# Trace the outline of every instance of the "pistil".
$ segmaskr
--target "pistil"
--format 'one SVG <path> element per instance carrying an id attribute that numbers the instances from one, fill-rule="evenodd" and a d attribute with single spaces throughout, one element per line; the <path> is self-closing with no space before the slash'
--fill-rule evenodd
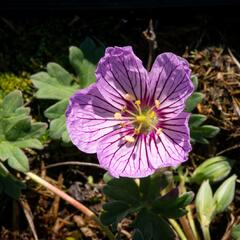
<path id="1" fill-rule="evenodd" d="M 141 107 L 141 100 L 136 100 L 134 96 L 130 94 L 126 94 L 124 97 L 126 101 L 129 101 L 132 105 L 134 107 L 135 111 L 134 111 L 127 109 L 127 105 L 122 108 L 121 112 L 117 112 L 114 114 L 114 118 L 120 120 L 126 120 L 120 123 L 121 128 L 122 127 L 126 127 L 130 125 L 134 126 L 134 131 L 132 135 L 128 135 L 124 137 L 125 141 L 129 142 L 130 143 L 134 143 L 135 141 L 135 135 L 141 134 L 142 133 L 146 133 L 152 130 L 155 130 L 156 134 L 159 135 L 161 134 L 162 130 L 161 128 L 157 128 L 156 126 L 158 122 L 157 114 L 156 114 L 155 110 L 160 108 L 160 103 L 159 99 L 154 101 L 154 106 L 153 106 L 149 109 L 147 109 L 145 105 L 144 110 Z M 123 117 L 121 114 L 126 113 L 130 115 L 131 116 L 127 116 Z"/>

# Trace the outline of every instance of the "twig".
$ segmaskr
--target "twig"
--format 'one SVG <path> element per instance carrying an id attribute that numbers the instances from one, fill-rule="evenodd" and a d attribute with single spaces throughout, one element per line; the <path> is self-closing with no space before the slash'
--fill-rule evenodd
<path id="1" fill-rule="evenodd" d="M 74 165 L 85 166 L 96 167 L 104 170 L 105 169 L 98 164 L 86 162 L 72 161 L 68 161 L 66 162 L 62 162 L 58 163 L 50 164 L 44 167 L 45 169 L 54 168 L 52 167 L 57 167 L 65 165 Z"/>
<path id="2" fill-rule="evenodd" d="M 61 190 L 51 184 L 42 178 L 31 172 L 26 172 L 28 173 L 25 173 L 28 177 L 37 183 L 43 186 L 52 192 L 56 194 L 64 200 L 83 213 L 88 217 L 96 222 L 106 234 L 107 236 L 110 240 L 114 240 L 115 238 L 113 234 L 109 229 L 108 227 L 103 225 L 100 220 L 95 214 L 95 213 L 81 203 L 76 200 Z"/>
<path id="3" fill-rule="evenodd" d="M 22 207 L 27 220 L 33 235 L 34 239 L 37 240 L 39 239 L 37 235 L 37 234 L 33 220 L 33 215 L 30 207 L 27 201 L 24 196 L 22 196 L 19 201 L 20 201 L 20 203 Z"/>
<path id="4" fill-rule="evenodd" d="M 146 40 L 147 40 L 149 47 L 148 61 L 147 66 L 147 70 L 150 71 L 152 65 L 153 59 L 153 53 L 156 48 L 157 48 L 156 35 L 154 31 L 153 24 L 153 22 L 151 18 L 149 22 L 149 26 L 144 32 L 143 30 L 143 35 Z"/>
<path id="5" fill-rule="evenodd" d="M 188 220 L 186 216 L 184 216 L 179 219 L 179 220 L 182 226 L 185 233 L 185 236 L 186 234 L 188 240 L 195 240 L 195 237 L 189 224 Z"/>
<path id="6" fill-rule="evenodd" d="M 235 144 L 237 145 L 232 146 L 217 153 L 216 156 L 222 155 L 222 154 L 227 152 L 230 151 L 234 150 L 235 149 L 240 148 L 240 144 Z"/>
<path id="7" fill-rule="evenodd" d="M 230 49 L 229 47 L 228 49 L 229 55 L 230 55 L 232 59 L 239 69 L 240 71 L 240 63 L 239 62 L 233 54 L 231 50 Z"/>

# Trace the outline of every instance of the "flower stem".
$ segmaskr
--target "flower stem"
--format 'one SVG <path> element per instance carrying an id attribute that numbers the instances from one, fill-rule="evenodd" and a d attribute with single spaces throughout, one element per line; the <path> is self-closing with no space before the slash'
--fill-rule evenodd
<path id="1" fill-rule="evenodd" d="M 192 210 L 190 206 L 186 206 L 186 210 L 189 212 L 187 212 L 187 216 L 189 223 L 189 224 L 191 228 L 193 233 L 196 240 L 199 240 L 200 238 L 196 228 L 195 222 L 194 222 Z"/>
<path id="2" fill-rule="evenodd" d="M 51 184 L 42 178 L 31 172 L 27 172 L 26 175 L 31 179 L 41 185 L 45 187 L 52 192 L 57 195 L 83 213 L 88 217 L 96 222 L 101 228 L 105 233 L 109 239 L 110 240 L 114 240 L 115 238 L 113 234 L 109 229 L 108 227 L 103 225 L 100 220 L 95 214 L 95 213 L 81 203 L 76 200 L 61 190 Z"/>
<path id="3" fill-rule="evenodd" d="M 172 219 L 168 219 L 171 224 L 176 232 L 177 232 L 178 235 L 181 240 L 187 240 L 187 239 L 179 224 L 178 224 L 176 220 Z"/>
<path id="4" fill-rule="evenodd" d="M 204 239 L 205 240 L 211 240 L 211 238 L 209 229 L 209 225 L 205 225 L 207 224 L 203 225 L 205 224 L 201 224 L 201 228 L 203 233 Z"/>
<path id="5" fill-rule="evenodd" d="M 186 206 L 187 214 L 188 223 L 190 226 L 189 232 L 193 233 L 194 239 L 199 240 L 200 238 L 198 233 L 196 227 L 193 217 L 192 211 L 190 205 Z M 180 183 L 180 185 L 179 185 L 181 193 L 185 193 L 186 192 L 186 188 L 185 183 L 189 181 L 188 176 L 187 178 L 188 173 L 187 171 L 184 175 L 181 168 L 179 168 L 178 171 Z"/>

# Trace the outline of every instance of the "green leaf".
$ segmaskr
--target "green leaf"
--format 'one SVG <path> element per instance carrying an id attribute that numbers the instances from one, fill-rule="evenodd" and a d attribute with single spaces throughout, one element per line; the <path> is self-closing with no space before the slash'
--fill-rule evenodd
<path id="1" fill-rule="evenodd" d="M 31 128 L 25 137 L 23 137 L 23 139 L 36 138 L 40 137 L 44 134 L 46 130 L 48 125 L 46 123 L 40 122 L 35 122 L 31 124 Z"/>
<path id="2" fill-rule="evenodd" d="M 198 77 L 195 75 L 191 75 L 191 79 L 195 89 L 196 90 L 198 86 Z"/>
<path id="3" fill-rule="evenodd" d="M 219 132 L 220 130 L 219 128 L 211 125 L 203 125 L 205 126 L 201 126 L 199 129 L 204 137 L 211 138 L 215 137 Z"/>
<path id="4" fill-rule="evenodd" d="M 195 182 L 199 184 L 204 180 L 208 180 L 212 182 L 215 182 L 220 181 L 223 179 L 231 172 L 232 166 L 234 162 L 233 160 L 226 157 L 221 156 L 217 156 L 206 160 L 196 168 L 192 175 L 190 180 L 191 182 Z"/>
<path id="5" fill-rule="evenodd" d="M 167 222 L 161 217 L 160 216 L 153 213 L 146 209 L 144 209 L 140 211 L 140 212 L 137 216 L 137 217 L 133 223 L 133 227 L 136 229 L 139 229 L 144 237 L 143 239 L 146 240 L 170 240 L 175 239 L 175 235 L 173 231 Z"/>
<path id="6" fill-rule="evenodd" d="M 72 46 L 69 50 L 69 60 L 79 78 L 80 82 L 80 87 L 83 88 L 87 87 L 88 86 L 92 83 L 96 82 L 95 73 L 96 65 L 85 59 L 83 53 L 79 48 Z"/>
<path id="7" fill-rule="evenodd" d="M 50 126 L 49 133 L 51 138 L 56 139 L 61 139 L 65 131 L 66 132 L 67 132 L 66 125 L 66 119 L 65 115 L 62 115 L 62 116 L 58 118 L 53 120 L 50 122 Z"/>
<path id="8" fill-rule="evenodd" d="M 101 57 L 104 55 L 104 48 L 103 44 L 100 44 L 100 45 L 98 48 L 95 43 L 91 38 L 87 37 L 80 45 L 80 49 L 81 49 L 85 58 L 89 61 L 96 65 Z"/>
<path id="9" fill-rule="evenodd" d="M 211 125 L 202 125 L 204 126 L 194 127 L 192 126 L 190 129 L 191 141 L 194 142 L 198 142 L 203 144 L 207 144 L 210 142 L 205 138 L 212 138 L 216 136 L 220 130 L 219 128 Z"/>
<path id="10" fill-rule="evenodd" d="M 200 223 L 204 225 L 209 225 L 212 220 L 215 210 L 215 202 L 213 198 L 213 194 L 208 180 L 207 180 L 202 183 L 198 192 L 196 196 L 195 202 L 198 218 Z"/>
<path id="11" fill-rule="evenodd" d="M 18 116 L 9 118 L 3 120 L 5 127 L 5 136 L 7 140 L 12 141 L 16 140 L 17 138 L 22 137 L 30 130 L 31 126 L 31 117 L 22 115 Z"/>
<path id="12" fill-rule="evenodd" d="M 142 233 L 139 229 L 135 229 L 133 232 L 133 240 L 144 240 L 144 237 Z"/>
<path id="13" fill-rule="evenodd" d="M 44 114 L 47 118 L 51 119 L 55 119 L 63 116 L 61 115 L 64 115 L 69 101 L 69 100 L 70 99 L 64 99 L 60 101 L 53 105 L 47 109 L 45 110 Z"/>
<path id="14" fill-rule="evenodd" d="M 6 96 L 4 97 L 2 105 L 5 115 L 11 114 L 11 113 L 15 112 L 15 110 L 23 105 L 23 100 L 21 91 L 17 90 L 11 92 Z"/>
<path id="15" fill-rule="evenodd" d="M 0 162 L 0 175 L 5 176 L 8 174 L 9 174 L 9 172 L 7 168 L 3 165 L 4 164 Z"/>
<path id="16" fill-rule="evenodd" d="M 31 138 L 29 139 L 23 140 L 19 140 L 12 142 L 13 145 L 20 148 L 27 148 L 42 149 L 43 147 L 43 146 L 39 140 L 37 139 L 33 139 L 35 138 L 31 139 Z"/>
<path id="17" fill-rule="evenodd" d="M 19 148 L 8 142 L 3 142 L 1 143 L 0 144 L 0 159 L 3 161 L 7 160 L 8 161 L 8 165 L 14 169 L 21 172 L 25 172 L 29 171 L 29 165 L 28 160 L 26 156 L 23 152 L 23 151 L 19 149 Z"/>
<path id="18" fill-rule="evenodd" d="M 106 194 L 106 196 L 113 200 L 121 201 L 134 205 L 138 205 L 141 199 L 140 200 L 140 195 L 138 187 L 133 179 L 124 178 L 120 178 L 118 179 L 114 179 L 110 180 L 107 184 L 103 189 L 104 194 Z"/>
<path id="19" fill-rule="evenodd" d="M 178 192 L 174 193 L 175 191 L 175 189 L 172 193 L 172 191 L 167 194 L 164 196 L 156 200 L 155 201 L 153 204 L 153 212 L 159 213 L 160 214 L 168 218 L 178 218 L 184 216 L 187 212 L 185 209 L 185 207 L 189 204 L 190 204 L 193 199 L 194 195 L 193 192 L 187 192 L 182 195 L 178 197 Z"/>
<path id="20" fill-rule="evenodd" d="M 164 189 L 168 184 L 168 181 L 165 175 L 161 174 L 155 174 L 148 177 L 140 179 L 140 191 L 142 194 L 144 199 L 149 201 L 153 201 L 154 199 L 160 195 L 160 191 Z"/>
<path id="21" fill-rule="evenodd" d="M 117 223 L 121 221 L 122 219 L 128 215 L 131 210 L 129 205 L 127 203 L 120 201 L 112 201 L 114 202 L 110 202 L 103 205 L 103 209 L 105 210 L 101 215 L 100 219 L 103 224 L 105 225 L 109 225 L 113 223 Z"/>
<path id="22" fill-rule="evenodd" d="M 217 190 L 214 195 L 214 199 L 216 204 L 216 213 L 220 213 L 224 211 L 230 204 L 233 201 L 235 192 L 235 186 L 237 177 L 235 174 L 227 179 L 221 184 Z"/>
<path id="23" fill-rule="evenodd" d="M 63 84 L 63 85 L 67 86 L 71 85 L 71 83 L 73 79 L 72 75 L 61 66 L 59 64 L 55 63 L 48 63 L 47 66 L 47 71 L 50 76 L 57 79 L 59 83 Z"/>
<path id="24" fill-rule="evenodd" d="M 193 127 L 199 127 L 203 122 L 207 120 L 207 117 L 205 115 L 199 114 L 191 114 L 189 121 L 189 124 L 190 128 Z"/>
<path id="25" fill-rule="evenodd" d="M 2 190 L 9 196 L 14 199 L 19 199 L 20 195 L 22 189 L 25 189 L 25 184 L 18 180 L 13 176 L 9 174 L 5 175 L 1 175 L 0 173 L 0 185 L 2 186 Z"/>
<path id="26" fill-rule="evenodd" d="M 231 235 L 233 239 L 234 240 L 239 240 L 240 238 L 240 224 L 235 225 L 233 226 Z"/>
<path id="27" fill-rule="evenodd" d="M 204 94 L 203 94 L 199 92 L 195 92 L 187 99 L 186 104 L 186 108 L 184 109 L 188 112 L 191 112 L 197 105 L 197 104 L 201 102 L 204 97 Z"/>
<path id="28" fill-rule="evenodd" d="M 51 99 L 60 100 L 68 98 L 78 89 L 78 86 L 76 85 L 67 86 L 62 83 L 61 78 L 59 81 L 57 78 L 51 77 L 48 73 L 44 72 L 39 72 L 39 73 L 32 75 L 31 78 L 34 85 L 38 90 L 35 94 L 37 98 L 44 99 Z"/>
<path id="29" fill-rule="evenodd" d="M 29 115 L 31 110 L 30 108 L 26 107 L 20 107 L 16 109 L 15 114 L 18 115 L 23 115 L 21 114 L 25 115 Z"/>
<path id="30" fill-rule="evenodd" d="M 25 172 L 29 170 L 28 160 L 21 148 L 31 148 L 42 149 L 43 147 L 41 143 L 37 138 L 41 136 L 45 131 L 47 127 L 46 123 L 42 123 L 38 122 L 33 123 L 31 116 L 29 117 L 30 109 L 23 106 L 23 101 L 21 92 L 17 91 L 14 91 L 8 94 L 0 106 L 0 161 L 7 161 L 8 165 L 14 169 L 18 171 Z M 6 167 L 1 164 L 1 174 L 4 175 L 3 167 Z"/>

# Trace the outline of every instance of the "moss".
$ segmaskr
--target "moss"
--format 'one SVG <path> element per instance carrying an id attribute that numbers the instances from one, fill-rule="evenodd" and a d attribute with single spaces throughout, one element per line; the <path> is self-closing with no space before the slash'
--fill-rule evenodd
<path id="1" fill-rule="evenodd" d="M 0 76 L 0 99 L 1 99 L 10 92 L 16 89 L 20 90 L 23 94 L 24 100 L 28 100 L 32 99 L 33 86 L 32 85 L 29 74 L 25 72 L 24 72 L 19 76 L 17 76 L 11 73 L 1 73 Z"/>

